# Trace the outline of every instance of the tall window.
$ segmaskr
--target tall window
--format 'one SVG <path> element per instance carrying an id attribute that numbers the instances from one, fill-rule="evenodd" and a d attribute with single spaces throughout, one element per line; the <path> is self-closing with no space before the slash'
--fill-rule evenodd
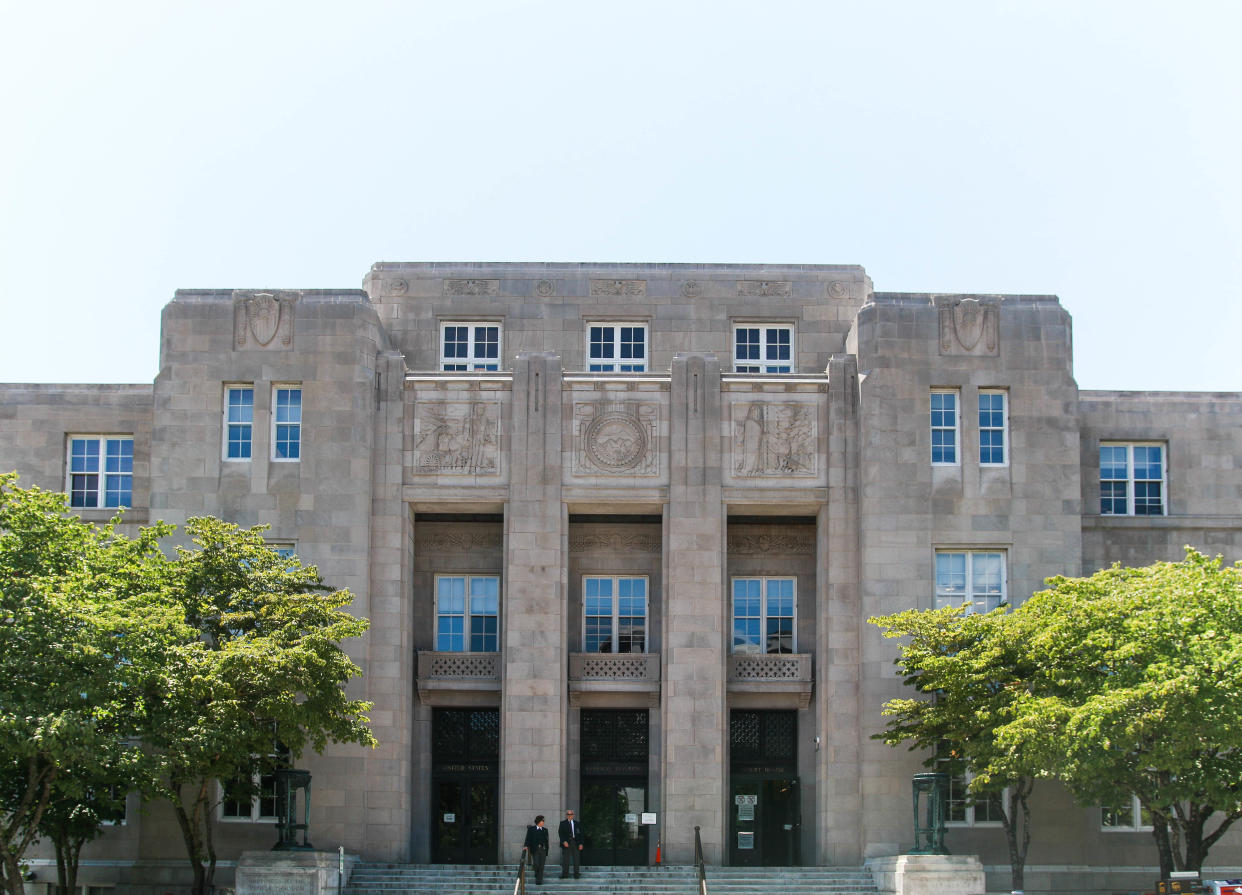
<path id="1" fill-rule="evenodd" d="M 956 465 L 958 461 L 957 449 L 958 439 L 958 392 L 954 390 L 935 390 L 930 395 L 931 459 L 933 465 Z"/>
<path id="2" fill-rule="evenodd" d="M 644 652 L 646 648 L 645 638 L 648 596 L 646 577 L 586 576 L 583 583 L 584 605 L 584 651 L 589 652 L 617 653 Z"/>
<path id="3" fill-rule="evenodd" d="M 254 401 L 254 390 L 252 385 L 226 386 L 224 415 L 225 423 L 225 460 L 249 460 L 252 455 Z"/>
<path id="4" fill-rule="evenodd" d="M 1150 812 L 1143 808 L 1136 795 L 1115 805 L 1101 807 L 1101 828 L 1106 831 L 1151 831 L 1153 826 L 1153 820 Z"/>
<path id="5" fill-rule="evenodd" d="M 978 394 L 979 452 L 979 461 L 981 465 L 1004 465 L 1006 461 L 1006 441 L 1007 429 L 1006 392 L 997 390 L 981 390 Z"/>
<path id="6" fill-rule="evenodd" d="M 220 803 L 220 815 L 223 820 L 234 821 L 269 821 L 277 819 L 277 804 L 275 768 L 289 766 L 289 750 L 282 744 L 277 744 L 276 750 L 270 755 L 272 767 L 249 778 L 240 776 L 228 781 L 221 781 L 223 796 Z"/>
<path id="7" fill-rule="evenodd" d="M 739 325 L 734 327 L 735 352 L 734 357 L 734 371 L 741 373 L 792 373 L 792 354 L 793 332 L 792 327 L 787 325 Z"/>
<path id="8" fill-rule="evenodd" d="M 1164 515 L 1166 511 L 1164 493 L 1165 470 L 1164 445 L 1135 443 L 1100 444 L 1100 512 L 1104 515 Z"/>
<path id="9" fill-rule="evenodd" d="M 588 325 L 588 371 L 613 372 L 642 372 L 646 370 L 647 352 L 647 328 L 645 324 L 597 323 Z"/>
<path id="10" fill-rule="evenodd" d="M 70 496 L 70 506 L 85 508 L 114 508 L 129 507 L 132 502 L 133 438 L 129 436 L 70 436 L 69 444 L 68 482 L 66 488 Z"/>
<path id="11" fill-rule="evenodd" d="M 954 760 L 951 745 L 943 742 L 937 749 L 938 768 L 949 775 L 949 789 L 946 800 L 946 823 L 968 826 L 998 824 L 1003 824 L 1003 815 L 1005 791 L 996 791 L 972 795 L 967 791 L 974 774 L 967 768 L 963 768 L 960 760 Z"/>
<path id="12" fill-rule="evenodd" d="M 302 391 L 300 387 L 280 385 L 273 388 L 273 460 L 300 460 L 302 416 Z"/>
<path id="13" fill-rule="evenodd" d="M 792 653 L 796 650 L 796 594 L 795 579 L 791 577 L 749 577 L 732 579 L 733 625 L 732 652 L 741 654 Z"/>
<path id="14" fill-rule="evenodd" d="M 1005 556 L 1003 552 L 989 551 L 964 551 L 940 550 L 935 553 L 935 606 L 939 608 L 970 603 L 972 612 L 986 612 L 996 608 L 1005 602 Z"/>
<path id="15" fill-rule="evenodd" d="M 448 652 L 497 652 L 499 647 L 498 626 L 499 577 L 495 576 L 455 576 L 443 575 L 436 578 L 436 650 Z"/>
<path id="16" fill-rule="evenodd" d="M 492 371 L 499 370 L 501 329 L 498 323 L 456 322 L 442 324 L 442 345 L 441 368 L 446 371 L 458 371 L 479 370 Z"/>

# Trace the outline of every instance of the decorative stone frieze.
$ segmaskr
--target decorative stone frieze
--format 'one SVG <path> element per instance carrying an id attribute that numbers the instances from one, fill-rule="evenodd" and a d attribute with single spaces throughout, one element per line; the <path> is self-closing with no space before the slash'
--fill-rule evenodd
<path id="1" fill-rule="evenodd" d="M 607 552 L 620 551 L 639 552 L 655 554 L 662 550 L 662 539 L 657 536 L 616 532 L 595 533 L 573 536 L 570 542 L 571 552 L 603 551 Z"/>
<path id="2" fill-rule="evenodd" d="M 426 536 L 420 535 L 419 540 L 421 548 L 438 554 L 451 553 L 464 553 L 479 549 L 501 549 L 503 541 L 501 533 L 450 531 L 437 531 Z"/>
<path id="3" fill-rule="evenodd" d="M 590 295 L 595 296 L 619 296 L 636 297 L 647 296 L 647 280 L 614 280 L 592 279 L 590 286 Z"/>
<path id="4" fill-rule="evenodd" d="M 413 424 L 414 439 L 413 473 L 420 474 L 499 475 L 500 404 L 493 401 L 468 402 L 420 402 L 416 404 Z"/>
<path id="5" fill-rule="evenodd" d="M 494 295 L 499 294 L 499 279 L 447 279 L 443 281 L 444 295 L 465 295 L 469 296 Z"/>
<path id="6" fill-rule="evenodd" d="M 574 404 L 574 472 L 579 475 L 644 476 L 659 474 L 659 462 L 656 440 L 660 406 L 654 403 L 622 401 L 618 402 L 583 402 Z"/>
<path id="7" fill-rule="evenodd" d="M 789 476 L 803 477 L 816 475 L 817 465 L 817 408 L 809 403 L 739 402 L 732 404 L 733 436 L 733 474 L 740 477 Z"/>
<path id="8" fill-rule="evenodd" d="M 761 555 L 784 554 L 808 555 L 816 552 L 813 540 L 809 538 L 783 534 L 729 534 L 727 542 L 727 548 L 730 554 L 757 554 Z"/>
<path id="9" fill-rule="evenodd" d="M 737 293 L 739 297 L 752 296 L 792 296 L 793 290 L 793 285 L 791 281 L 766 281 L 738 280 L 737 285 Z"/>

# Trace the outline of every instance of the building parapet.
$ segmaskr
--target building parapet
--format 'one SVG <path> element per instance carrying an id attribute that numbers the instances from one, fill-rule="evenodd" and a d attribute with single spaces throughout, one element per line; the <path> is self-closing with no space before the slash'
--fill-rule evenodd
<path id="1" fill-rule="evenodd" d="M 805 709 L 809 707 L 813 686 L 813 659 L 810 653 L 787 654 L 731 654 L 727 662 L 727 688 L 733 705 Z"/>
<path id="2" fill-rule="evenodd" d="M 624 653 L 612 654 L 590 653 L 571 653 L 569 659 L 569 693 L 571 705 L 583 705 L 585 696 L 588 703 L 620 694 L 640 697 L 643 704 L 653 707 L 659 704 L 660 688 L 660 656 L 656 653 Z"/>
<path id="3" fill-rule="evenodd" d="M 500 652 L 455 652 L 417 651 L 417 687 L 420 701 L 429 705 L 498 705 L 500 691 Z"/>

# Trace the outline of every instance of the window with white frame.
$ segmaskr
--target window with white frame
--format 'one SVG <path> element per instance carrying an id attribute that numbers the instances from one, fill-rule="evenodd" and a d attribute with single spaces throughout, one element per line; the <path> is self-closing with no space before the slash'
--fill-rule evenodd
<path id="1" fill-rule="evenodd" d="M 473 370 L 494 371 L 499 370 L 501 328 L 498 322 L 445 322 L 441 328 L 441 369 L 445 371 L 468 371 Z"/>
<path id="2" fill-rule="evenodd" d="M 1150 812 L 1143 808 L 1136 795 L 1116 805 L 1101 807 L 1101 829 L 1105 831 L 1115 831 L 1119 832 L 1142 831 L 1150 832 L 1153 828 L 1153 821 Z"/>
<path id="3" fill-rule="evenodd" d="M 498 624 L 499 577 L 490 575 L 440 575 L 435 578 L 436 598 L 436 650 L 446 652 L 495 652 L 499 650 Z"/>
<path id="4" fill-rule="evenodd" d="M 959 394 L 957 390 L 941 389 L 931 391 L 930 403 L 931 461 L 933 465 L 958 465 L 958 408 Z"/>
<path id="5" fill-rule="evenodd" d="M 648 582 L 646 577 L 624 576 L 586 576 L 583 580 L 584 652 L 619 653 L 645 653 L 648 603 Z"/>
<path id="6" fill-rule="evenodd" d="M 68 456 L 66 490 L 70 496 L 70 506 L 80 508 L 124 508 L 132 505 L 133 453 L 133 436 L 87 436 L 71 435 L 68 440 Z"/>
<path id="7" fill-rule="evenodd" d="M 1007 461 L 1006 447 L 1008 430 L 1007 393 L 1002 390 L 980 390 L 978 394 L 979 457 L 980 465 L 1005 465 Z"/>
<path id="8" fill-rule="evenodd" d="M 276 767 L 289 765 L 289 749 L 278 743 L 276 750 L 270 757 L 272 766 L 248 778 L 241 776 L 229 781 L 221 781 L 220 819 L 227 821 L 240 821 L 244 822 L 271 821 L 277 819 Z"/>
<path id="9" fill-rule="evenodd" d="M 1100 511 L 1102 515 L 1162 515 L 1166 514 L 1165 482 L 1166 476 L 1165 445 L 1158 443 L 1101 443 L 1099 451 L 1100 477 Z"/>
<path id="10" fill-rule="evenodd" d="M 1006 599 L 1005 553 L 999 551 L 937 550 L 935 554 L 935 608 L 970 604 L 970 612 L 987 612 L 1000 606 Z"/>
<path id="11" fill-rule="evenodd" d="M 734 326 L 734 371 L 741 373 L 792 373 L 793 326 L 784 325 L 739 324 Z"/>
<path id="12" fill-rule="evenodd" d="M 254 387 L 248 384 L 238 384 L 225 386 L 224 405 L 224 459 L 238 461 L 251 459 L 253 438 L 254 404 Z"/>
<path id="13" fill-rule="evenodd" d="M 964 768 L 961 762 L 953 758 L 951 745 L 942 743 L 937 751 L 939 768 L 949 776 L 949 787 L 946 797 L 946 824 L 969 826 L 1002 825 L 1003 821 L 1004 801 L 1007 790 L 973 794 L 967 790 L 974 775 L 968 768 Z"/>
<path id="14" fill-rule="evenodd" d="M 587 370 L 593 372 L 644 372 L 647 368 L 647 325 L 640 323 L 590 323 L 587 327 Z"/>
<path id="15" fill-rule="evenodd" d="M 732 652 L 738 654 L 792 653 L 796 651 L 796 592 L 795 579 L 791 577 L 741 577 L 732 579 L 732 607 L 733 629 Z"/>
<path id="16" fill-rule="evenodd" d="M 273 387 L 273 405 L 272 458 L 277 461 L 298 461 L 301 457 L 302 405 L 302 390 L 300 386 L 280 384 Z"/>

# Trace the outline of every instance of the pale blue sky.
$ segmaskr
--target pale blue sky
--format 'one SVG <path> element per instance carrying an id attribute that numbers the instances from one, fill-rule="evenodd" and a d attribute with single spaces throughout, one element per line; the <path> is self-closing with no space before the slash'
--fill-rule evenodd
<path id="1" fill-rule="evenodd" d="M 0 381 L 150 382 L 157 370 L 159 310 L 177 287 L 357 287 L 371 262 L 448 260 L 862 263 L 880 291 L 1056 293 L 1075 319 L 1076 375 L 1083 388 L 1242 390 L 1242 50 L 1242 4 L 1234 2 L 755 2 L 227 2 L 0 2 Z"/>

